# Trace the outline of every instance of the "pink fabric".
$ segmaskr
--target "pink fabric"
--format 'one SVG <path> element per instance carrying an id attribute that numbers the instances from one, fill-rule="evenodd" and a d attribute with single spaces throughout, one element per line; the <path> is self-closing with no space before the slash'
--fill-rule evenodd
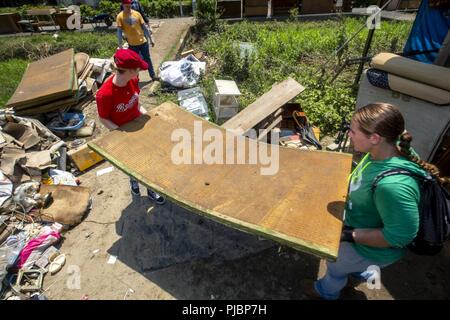
<path id="1" fill-rule="evenodd" d="M 56 242 L 60 239 L 60 234 L 55 231 L 44 230 L 39 236 L 29 241 L 21 252 L 20 252 L 17 264 L 17 268 L 22 268 L 27 262 L 30 256 L 38 254 L 44 252 L 46 248 Z M 33 263 L 35 261 L 30 261 Z"/>

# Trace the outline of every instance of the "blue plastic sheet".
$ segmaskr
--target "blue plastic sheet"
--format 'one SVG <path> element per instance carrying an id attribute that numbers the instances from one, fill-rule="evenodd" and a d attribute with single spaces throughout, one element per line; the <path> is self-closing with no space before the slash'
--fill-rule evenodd
<path id="1" fill-rule="evenodd" d="M 440 48 L 447 34 L 450 27 L 450 16 L 446 15 L 444 10 L 435 9 L 429 7 L 428 0 L 423 0 L 420 6 L 408 40 L 404 49 L 404 54 L 408 56 L 408 52 L 419 51 L 427 51 Z M 411 56 L 408 57 L 425 63 L 433 63 L 437 56 L 437 51 L 429 53 Z"/>

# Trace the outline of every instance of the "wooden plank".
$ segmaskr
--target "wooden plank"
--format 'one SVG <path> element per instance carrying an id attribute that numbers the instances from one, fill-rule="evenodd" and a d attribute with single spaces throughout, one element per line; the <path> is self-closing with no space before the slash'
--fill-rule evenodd
<path id="1" fill-rule="evenodd" d="M 289 101 L 294 98 L 304 90 L 304 87 L 302 86 L 292 78 L 290 78 L 280 83 L 276 84 L 268 91 L 247 107 L 222 125 L 222 127 L 228 130 L 240 130 L 244 134 L 269 115 L 275 112 L 276 110 Z"/>
<path id="2" fill-rule="evenodd" d="M 260 141 L 265 138 L 270 131 L 271 130 L 282 121 L 282 116 L 278 116 L 278 117 L 274 119 L 272 123 L 259 134 L 258 135 L 258 140 L 260 140 Z"/>
<path id="3" fill-rule="evenodd" d="M 77 167 L 80 172 L 85 170 L 104 160 L 100 155 L 88 148 L 86 144 L 74 149 L 70 150 L 67 154 L 69 157 Z"/>
<path id="4" fill-rule="evenodd" d="M 165 195 L 172 201 L 196 213 L 234 228 L 275 240 L 285 245 L 323 257 L 337 258 L 342 222 L 342 217 L 347 189 L 347 177 L 351 169 L 351 155 L 321 151 L 306 151 L 274 146 L 279 152 L 279 169 L 274 175 L 261 175 L 261 169 L 268 166 L 261 164 L 248 164 L 249 146 L 252 142 L 259 153 L 267 145 L 241 136 L 236 136 L 220 127 L 190 113 L 185 111 L 173 103 L 167 102 L 129 123 L 88 144 L 94 150 L 119 169 L 138 180 L 143 184 Z M 240 140 L 245 145 L 246 164 L 174 164 L 171 154 L 179 143 L 172 141 L 172 134 L 178 128 L 190 134 L 185 143 L 190 143 L 190 150 L 194 156 L 201 156 L 206 149 L 194 148 L 194 142 L 203 136 L 197 131 L 200 124 L 204 131 L 212 129 Z M 237 152 L 237 146 L 227 146 L 222 138 L 222 152 Z"/>

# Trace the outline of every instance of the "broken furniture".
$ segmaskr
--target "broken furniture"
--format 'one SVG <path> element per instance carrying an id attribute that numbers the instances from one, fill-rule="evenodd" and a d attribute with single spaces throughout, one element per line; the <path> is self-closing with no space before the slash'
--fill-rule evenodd
<path id="1" fill-rule="evenodd" d="M 216 119 L 219 123 L 223 121 L 231 118 L 239 112 L 239 104 L 237 99 L 241 94 L 235 82 L 231 80 L 215 80 L 214 106 L 214 108 Z"/>
<path id="2" fill-rule="evenodd" d="M 398 107 L 404 117 L 406 128 L 413 136 L 412 146 L 422 159 L 428 161 L 432 159 L 439 140 L 450 120 L 450 106 L 439 106 L 429 102 L 414 98 L 408 95 L 399 93 L 394 91 L 373 86 L 368 80 L 366 74 L 365 70 L 360 83 L 357 100 L 356 110 L 370 103 L 381 101 L 392 104 Z"/>
<path id="3" fill-rule="evenodd" d="M 412 146 L 422 159 L 431 162 L 450 122 L 450 69 L 439 66 L 424 63 L 387 53 L 382 53 L 372 59 L 371 66 L 387 73 L 386 85 L 379 85 L 380 81 L 369 81 L 370 70 L 366 70 L 363 74 L 358 93 L 356 108 L 358 109 L 370 103 L 379 101 L 392 104 L 398 107 L 405 119 L 406 129 L 413 135 Z"/>
<path id="4" fill-rule="evenodd" d="M 0 34 L 20 33 L 21 29 L 18 23 L 20 20 L 20 15 L 17 13 L 0 13 Z"/>
<path id="5" fill-rule="evenodd" d="M 74 49 L 69 49 L 59 53 L 29 64 L 20 82 L 13 95 L 6 104 L 6 108 L 13 108 L 16 115 L 22 116 L 27 115 L 35 115 L 60 109 L 71 106 L 77 102 L 76 96 L 78 89 L 78 83 L 76 75 L 74 60 Z"/>
<path id="6" fill-rule="evenodd" d="M 29 19 L 20 21 L 21 24 L 28 24 L 32 26 L 33 30 L 38 31 L 44 31 L 43 27 L 48 26 L 52 26 L 55 31 L 58 30 L 56 23 L 53 16 L 57 11 L 53 7 L 48 9 L 35 9 L 27 10 L 26 13 Z"/>
<path id="7" fill-rule="evenodd" d="M 197 130 L 199 121 L 204 131 L 212 129 L 220 134 L 218 140 L 226 152 L 244 152 L 245 159 L 249 159 L 249 148 L 251 144 L 261 153 L 268 145 L 232 133 L 212 123 L 202 120 L 172 103 L 167 102 L 101 138 L 88 143 L 89 147 L 101 155 L 119 169 L 138 180 L 143 184 L 166 196 L 172 201 L 196 213 L 231 227 L 253 234 L 272 239 L 288 246 L 323 257 L 335 259 L 338 254 L 344 207 L 347 190 L 347 178 L 351 168 L 351 155 L 347 154 L 316 151 L 305 151 L 274 146 L 273 152 L 279 152 L 277 159 L 279 170 L 272 175 L 261 175 L 264 164 L 175 164 L 172 158 L 173 149 L 178 145 L 172 139 L 172 133 L 180 129 L 188 136 L 183 145 L 192 150 L 193 158 L 202 157 L 204 150 L 194 145 L 202 139 Z M 245 150 L 236 147 L 236 142 L 231 146 L 225 146 L 225 135 L 245 145 Z"/>
<path id="8" fill-rule="evenodd" d="M 250 129 L 257 129 L 257 139 L 260 140 L 264 139 L 272 129 L 276 127 L 283 119 L 283 111 L 282 106 L 300 94 L 305 88 L 293 79 L 289 78 L 281 83 L 274 84 L 271 89 L 260 97 L 254 102 L 241 111 L 235 116 L 227 121 L 222 126 L 224 129 L 231 130 L 236 134 L 247 136 Z"/>

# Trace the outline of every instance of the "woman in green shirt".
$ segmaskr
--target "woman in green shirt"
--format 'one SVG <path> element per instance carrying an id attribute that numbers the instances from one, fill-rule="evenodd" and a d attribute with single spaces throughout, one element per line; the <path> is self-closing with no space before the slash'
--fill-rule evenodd
<path id="1" fill-rule="evenodd" d="M 344 215 L 344 224 L 338 258 L 335 262 L 327 261 L 327 271 L 324 277 L 315 282 L 309 293 L 325 299 L 338 299 L 341 290 L 346 286 L 349 274 L 357 274 L 374 281 L 380 280 L 380 269 L 395 262 L 405 255 L 406 247 L 416 236 L 419 225 L 419 215 L 418 206 L 420 199 L 419 183 L 412 177 L 404 175 L 392 175 L 381 180 L 374 193 L 371 189 L 373 181 L 378 174 L 393 168 L 401 168 L 423 176 L 427 175 L 426 170 L 437 176 L 438 172 L 435 167 L 418 159 L 410 147 L 411 135 L 406 131 L 403 117 L 398 109 L 390 104 L 374 103 L 357 110 L 352 118 L 349 135 L 356 151 L 366 153 L 366 155 L 349 177 L 349 192 Z"/>

